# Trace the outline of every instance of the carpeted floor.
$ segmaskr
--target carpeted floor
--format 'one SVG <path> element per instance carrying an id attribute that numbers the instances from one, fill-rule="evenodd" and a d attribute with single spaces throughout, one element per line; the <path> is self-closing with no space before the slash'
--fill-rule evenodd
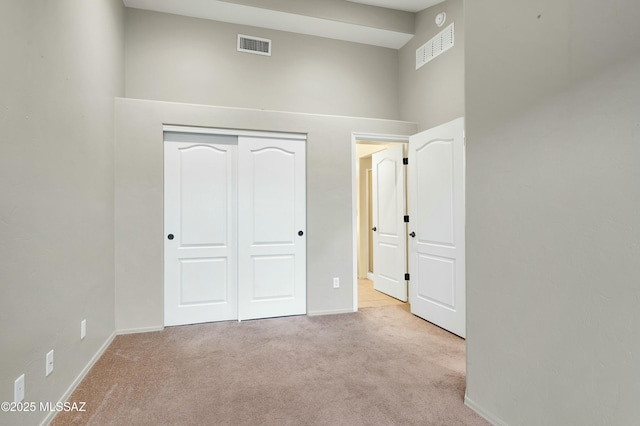
<path id="1" fill-rule="evenodd" d="M 253 321 L 215 323 L 168 328 L 160 332 L 118 336 L 73 394 L 69 401 L 86 402 L 87 412 L 59 413 L 52 425 L 403 425 L 484 425 L 488 424 L 463 404 L 465 381 L 465 341 L 409 314 L 401 305 L 362 309 L 359 313 L 317 317 L 302 316 Z"/>

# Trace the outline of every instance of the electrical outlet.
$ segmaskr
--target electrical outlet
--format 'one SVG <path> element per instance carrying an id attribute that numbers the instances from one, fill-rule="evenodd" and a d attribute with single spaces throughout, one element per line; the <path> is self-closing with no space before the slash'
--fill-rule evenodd
<path id="1" fill-rule="evenodd" d="M 54 350 L 52 350 L 46 354 L 46 376 L 49 376 L 52 372 L 54 368 Z"/>
<path id="2" fill-rule="evenodd" d="M 86 319 L 85 319 L 81 321 L 80 334 L 81 340 L 85 338 L 86 336 Z"/>
<path id="3" fill-rule="evenodd" d="M 23 373 L 20 377 L 15 380 L 14 385 L 14 402 L 17 403 L 23 401 L 25 392 L 25 377 Z"/>
<path id="4" fill-rule="evenodd" d="M 340 287 L 339 277 L 334 277 L 333 280 L 333 288 L 336 289 Z"/>

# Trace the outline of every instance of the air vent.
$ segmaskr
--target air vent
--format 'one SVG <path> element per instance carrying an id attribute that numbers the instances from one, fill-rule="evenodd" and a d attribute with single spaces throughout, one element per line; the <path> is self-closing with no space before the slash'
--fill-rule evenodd
<path id="1" fill-rule="evenodd" d="M 450 25 L 422 46 L 416 50 L 416 70 L 451 48 L 454 46 L 454 23 L 451 23 Z"/>
<path id="2" fill-rule="evenodd" d="M 251 53 L 256 54 L 262 55 L 271 56 L 271 40 L 255 37 L 238 34 L 237 50 L 241 52 Z"/>

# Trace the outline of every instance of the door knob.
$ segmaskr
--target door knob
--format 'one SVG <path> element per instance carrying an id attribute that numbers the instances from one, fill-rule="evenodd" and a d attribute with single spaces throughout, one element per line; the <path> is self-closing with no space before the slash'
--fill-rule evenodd
<path id="1" fill-rule="evenodd" d="M 298 230 L 298 235 L 301 236 L 305 235 L 304 234 L 304 233 L 301 229 L 299 232 Z"/>
<path id="2" fill-rule="evenodd" d="M 415 238 L 416 235 L 415 232 L 411 232 L 409 235 L 413 238 Z"/>
<path id="3" fill-rule="evenodd" d="M 172 234 L 168 234 L 167 238 L 170 240 L 173 240 L 174 239 L 174 235 Z"/>
<path id="4" fill-rule="evenodd" d="M 375 231 L 373 232 L 377 231 L 377 227 L 373 227 L 372 230 L 373 231 Z"/>

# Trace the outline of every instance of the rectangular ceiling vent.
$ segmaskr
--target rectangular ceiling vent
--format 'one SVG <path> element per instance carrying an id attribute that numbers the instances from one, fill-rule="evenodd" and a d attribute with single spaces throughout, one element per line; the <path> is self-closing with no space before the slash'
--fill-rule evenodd
<path id="1" fill-rule="evenodd" d="M 451 24 L 422 46 L 416 50 L 416 70 L 417 70 L 438 56 L 454 46 L 454 23 Z"/>
<path id="2" fill-rule="evenodd" d="M 250 36 L 238 34 L 237 49 L 239 52 L 243 52 L 256 54 L 268 56 L 271 56 L 271 40 Z"/>

